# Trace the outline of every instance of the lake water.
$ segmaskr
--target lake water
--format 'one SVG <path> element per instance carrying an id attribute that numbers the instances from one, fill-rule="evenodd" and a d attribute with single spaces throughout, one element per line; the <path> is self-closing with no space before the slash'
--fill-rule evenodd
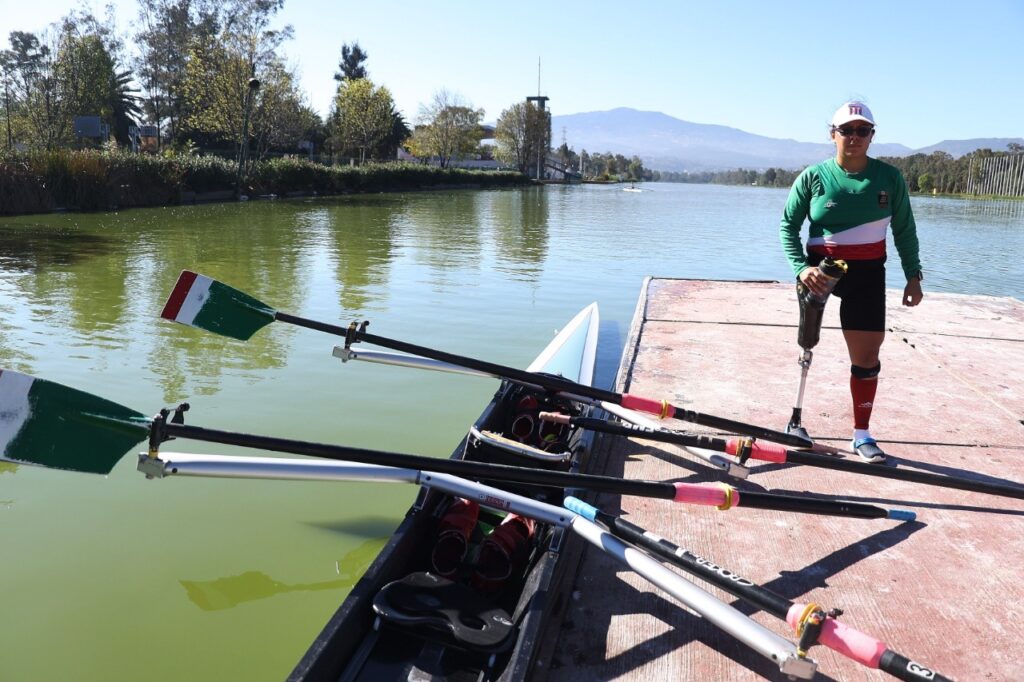
<path id="1" fill-rule="evenodd" d="M 147 414 L 188 399 L 188 422 L 215 428 L 446 457 L 497 386 L 497 381 L 338 361 L 330 356 L 335 338 L 277 322 L 243 344 L 157 319 L 164 300 L 182 269 L 194 269 L 245 291 L 282 311 L 339 324 L 368 319 L 370 332 L 505 364 L 525 366 L 562 324 L 590 301 L 599 301 L 603 321 L 598 380 L 606 386 L 612 379 L 644 276 L 728 279 L 791 279 L 776 236 L 785 190 L 720 186 L 649 184 L 638 194 L 615 185 L 377 195 L 149 209 L 110 214 L 71 214 L 0 218 L 0 365 L 98 394 Z M 387 537 L 416 492 L 412 486 L 187 479 L 146 481 L 127 455 L 107 478 L 0 463 L 0 681 L 53 680 L 283 680 Z M 924 290 L 1024 297 L 1024 203 L 914 198 L 926 277 Z M 176 440 L 165 451 L 253 454 L 237 449 Z M 903 286 L 895 255 L 888 285 Z"/>

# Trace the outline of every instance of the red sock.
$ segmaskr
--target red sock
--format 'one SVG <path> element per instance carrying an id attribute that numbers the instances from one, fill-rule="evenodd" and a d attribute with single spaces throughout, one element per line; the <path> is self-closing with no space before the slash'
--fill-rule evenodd
<path id="1" fill-rule="evenodd" d="M 851 375 L 850 382 L 850 389 L 853 402 L 854 428 L 867 430 L 868 428 L 877 386 L 877 376 L 870 379 L 862 379 Z"/>

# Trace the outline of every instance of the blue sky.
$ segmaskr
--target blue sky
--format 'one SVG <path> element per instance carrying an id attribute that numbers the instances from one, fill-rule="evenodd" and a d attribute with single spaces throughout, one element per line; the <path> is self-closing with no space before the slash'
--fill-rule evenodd
<path id="1" fill-rule="evenodd" d="M 289 61 L 297 70 L 313 107 L 325 114 L 329 106 L 342 43 L 357 41 L 370 54 L 366 65 L 372 80 L 388 87 L 408 120 L 414 121 L 420 108 L 441 87 L 459 94 L 493 121 L 508 106 L 538 92 L 538 58 L 541 65 L 540 90 L 555 115 L 626 107 L 661 112 L 687 121 L 726 125 L 764 136 L 825 142 L 827 122 L 835 108 L 848 98 L 862 98 L 873 108 L 878 124 L 877 142 L 899 142 L 915 149 L 947 139 L 1024 136 L 1024 0 L 979 0 L 957 4 L 917 0 L 834 2 L 826 0 L 622 2 L 559 0 L 492 3 L 464 0 L 286 0 L 277 23 L 293 25 L 296 37 L 284 47 Z M 0 38 L 12 30 L 39 30 L 79 4 L 76 0 L 0 0 Z M 136 0 L 115 0 L 119 27 L 125 32 L 136 15 Z M 85 2 L 102 15 L 103 0 Z"/>

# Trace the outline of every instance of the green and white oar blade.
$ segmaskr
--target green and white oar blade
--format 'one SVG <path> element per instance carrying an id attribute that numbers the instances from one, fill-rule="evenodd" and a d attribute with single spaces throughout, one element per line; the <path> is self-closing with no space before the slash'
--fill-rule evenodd
<path id="1" fill-rule="evenodd" d="M 0 370 L 0 458 L 15 462 L 89 473 L 108 474 L 122 456 L 148 437 L 149 421 L 144 415 L 102 398 L 52 382 L 9 370 Z"/>
<path id="2" fill-rule="evenodd" d="M 235 339 L 246 341 L 257 331 L 275 320 L 275 310 L 245 293 L 206 276 L 185 270 L 181 274 L 164 307 L 161 317 Z"/>

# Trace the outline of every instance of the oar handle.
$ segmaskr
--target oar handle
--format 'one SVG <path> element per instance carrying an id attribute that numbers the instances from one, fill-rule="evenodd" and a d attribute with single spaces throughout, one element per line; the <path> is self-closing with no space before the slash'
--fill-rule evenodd
<path id="1" fill-rule="evenodd" d="M 717 416 L 704 414 L 675 406 L 665 401 L 658 401 L 629 394 L 622 394 L 620 404 L 628 408 L 657 415 L 663 418 L 670 417 L 684 421 L 696 423 L 734 433 L 738 433 L 800 448 L 813 446 L 813 441 L 799 436 Z"/>
<path id="2" fill-rule="evenodd" d="M 939 680 L 951 682 L 949 679 L 920 664 L 890 650 L 886 644 L 880 640 L 856 629 L 843 622 L 828 616 L 823 623 L 818 638 L 818 642 L 868 667 L 882 670 L 902 680 L 912 681 L 927 680 Z M 787 623 L 796 630 L 800 624 L 801 617 L 808 605 L 796 603 L 790 609 L 786 617 Z"/>

